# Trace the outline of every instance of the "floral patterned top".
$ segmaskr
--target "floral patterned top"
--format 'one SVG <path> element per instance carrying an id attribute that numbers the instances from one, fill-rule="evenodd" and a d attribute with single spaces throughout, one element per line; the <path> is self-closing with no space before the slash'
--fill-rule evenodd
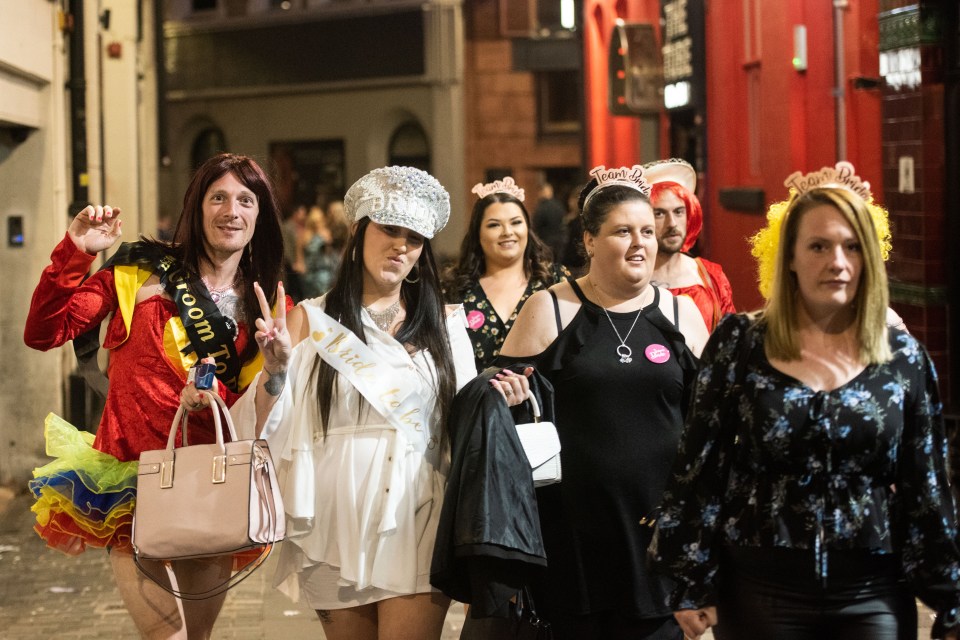
<path id="1" fill-rule="evenodd" d="M 499 353 L 508 333 L 526 300 L 535 292 L 547 288 L 571 276 L 567 268 L 554 263 L 552 270 L 553 277 L 548 281 L 530 280 L 524 292 L 512 313 L 506 320 L 501 319 L 488 299 L 478 280 L 467 292 L 462 299 L 466 314 L 469 335 L 473 344 L 477 370 L 481 372 L 493 363 Z"/>
<path id="2" fill-rule="evenodd" d="M 826 580 L 829 550 L 865 549 L 881 554 L 897 554 L 917 596 L 953 624 L 960 609 L 960 551 L 957 544 L 956 514 L 946 469 L 946 443 L 936 373 L 927 352 L 909 333 L 890 329 L 891 361 L 869 366 L 852 380 L 832 391 L 816 391 L 771 366 L 764 352 L 765 325 L 740 314 L 723 318 L 706 346 L 672 477 L 666 489 L 650 554 L 655 567 L 678 580 L 669 602 L 674 610 L 714 604 L 720 546 L 780 547 L 813 550 L 817 563 L 810 568 Z"/>

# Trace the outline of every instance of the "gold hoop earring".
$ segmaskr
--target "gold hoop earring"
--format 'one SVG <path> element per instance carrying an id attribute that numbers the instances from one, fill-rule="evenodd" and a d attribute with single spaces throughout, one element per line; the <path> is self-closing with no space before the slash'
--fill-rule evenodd
<path id="1" fill-rule="evenodd" d="M 411 270 L 411 274 L 415 268 L 416 272 L 416 278 L 411 280 L 408 276 L 404 278 L 404 281 L 410 284 L 414 284 L 419 282 L 421 278 L 420 267 L 416 266 Z"/>

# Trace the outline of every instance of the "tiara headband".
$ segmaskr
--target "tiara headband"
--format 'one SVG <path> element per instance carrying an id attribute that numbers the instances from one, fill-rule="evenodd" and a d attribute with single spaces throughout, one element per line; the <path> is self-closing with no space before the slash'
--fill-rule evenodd
<path id="1" fill-rule="evenodd" d="M 834 167 L 824 167 L 819 170 L 805 175 L 798 171 L 793 173 L 785 180 L 784 185 L 797 191 L 800 196 L 813 189 L 828 187 L 838 187 L 845 188 L 857 194 L 865 201 L 870 201 L 872 197 L 869 182 L 863 181 L 856 174 L 854 166 L 846 161 L 838 161 Z"/>
<path id="2" fill-rule="evenodd" d="M 631 167 L 623 167 L 607 169 L 604 165 L 600 165 L 591 170 L 589 175 L 597 181 L 597 186 L 586 195 L 583 207 L 585 209 L 589 201 L 602 189 L 613 186 L 623 186 L 637 191 L 648 197 L 652 189 L 644 176 L 644 168 L 638 164 Z"/>
<path id="3" fill-rule="evenodd" d="M 524 189 L 517 186 L 513 178 L 509 176 L 502 178 L 489 183 L 477 183 L 470 191 L 476 194 L 480 200 L 493 193 L 505 193 L 514 197 L 522 203 L 525 199 Z"/>

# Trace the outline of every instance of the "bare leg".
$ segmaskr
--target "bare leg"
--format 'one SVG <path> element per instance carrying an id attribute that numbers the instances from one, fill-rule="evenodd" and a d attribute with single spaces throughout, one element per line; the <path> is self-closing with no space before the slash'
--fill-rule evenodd
<path id="1" fill-rule="evenodd" d="M 436 592 L 397 597 L 378 602 L 379 631 L 377 640 L 439 640 L 442 634 L 444 620 L 450 605 L 450 599 L 441 593 Z"/>
<path id="2" fill-rule="evenodd" d="M 115 580 L 125 605 L 143 638 L 154 640 L 182 639 L 201 640 L 208 638 L 225 599 L 225 594 L 198 601 L 180 601 L 178 607 L 178 600 L 139 572 L 130 553 L 113 550 L 110 557 Z M 207 559 L 179 561 L 174 563 L 174 570 L 180 590 L 201 591 L 226 580 L 230 574 L 232 559 L 229 555 Z M 169 579 L 162 563 L 154 561 L 145 561 L 144 565 L 163 583 L 169 586 Z"/>
<path id="3" fill-rule="evenodd" d="M 327 640 L 377 640 L 377 628 L 378 624 L 377 603 L 342 609 L 330 610 L 317 610 L 317 614 L 322 624 L 324 633 Z"/>
<path id="4" fill-rule="evenodd" d="M 426 593 L 391 598 L 367 605 L 335 610 L 318 610 L 317 614 L 321 621 L 327 640 L 438 640 L 442 634 L 443 624 L 451 599 L 439 593 Z"/>

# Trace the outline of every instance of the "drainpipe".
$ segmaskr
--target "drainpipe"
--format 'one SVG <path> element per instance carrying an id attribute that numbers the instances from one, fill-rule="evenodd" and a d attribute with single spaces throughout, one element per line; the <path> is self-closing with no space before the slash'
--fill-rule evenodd
<path id="1" fill-rule="evenodd" d="M 835 102 L 836 150 L 836 161 L 847 160 L 845 94 L 845 76 L 843 28 L 844 24 L 844 11 L 849 7 L 848 0 L 833 0 L 833 20 L 834 32 L 833 43 L 835 83 L 833 93 Z"/>
<path id="2" fill-rule="evenodd" d="M 88 185 L 89 181 L 88 168 L 86 89 L 84 44 L 84 13 L 83 0 L 70 0 L 69 10 L 72 21 L 72 27 L 69 37 L 69 80 L 67 84 L 70 92 L 70 121 L 72 180 L 72 199 L 67 212 L 68 216 L 74 215 L 89 204 Z"/>

